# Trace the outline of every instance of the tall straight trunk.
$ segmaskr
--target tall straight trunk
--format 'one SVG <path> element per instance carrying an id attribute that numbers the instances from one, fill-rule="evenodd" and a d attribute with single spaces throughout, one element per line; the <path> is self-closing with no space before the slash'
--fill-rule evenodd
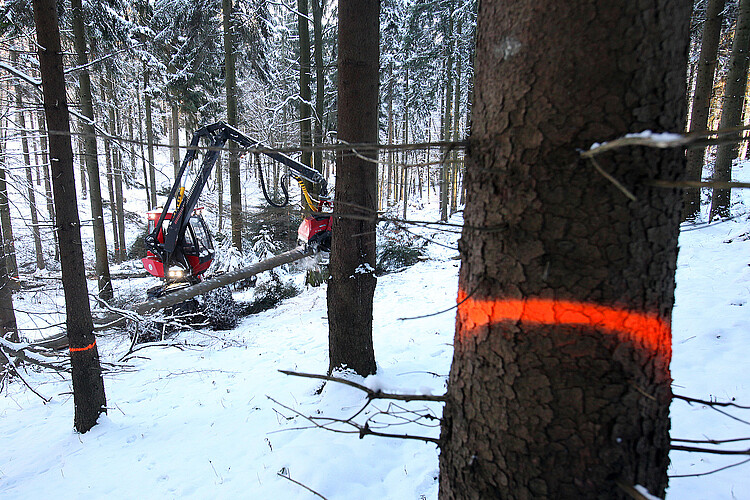
<path id="1" fill-rule="evenodd" d="M 324 105 L 325 91 L 325 78 L 323 54 L 323 34 L 322 19 L 324 6 L 322 0 L 312 0 L 311 6 L 313 11 L 314 45 L 313 54 L 314 58 L 316 79 L 314 131 L 314 144 L 320 147 L 323 143 L 323 119 L 325 111 Z M 323 160 L 323 154 L 322 150 L 318 149 L 314 153 L 314 167 L 319 173 L 324 173 Z"/>
<path id="2" fill-rule="evenodd" d="M 57 212 L 57 229 L 60 241 L 62 279 L 65 299 L 67 336 L 70 349 L 72 380 L 75 411 L 74 426 L 80 432 L 85 433 L 95 425 L 100 414 L 106 412 L 106 399 L 91 315 L 85 274 L 73 170 L 73 158 L 68 117 L 68 110 L 56 5 L 55 0 L 33 0 L 34 13 L 37 31 L 38 51 L 47 123 L 50 134 L 49 140 L 53 186 Z"/>
<path id="3" fill-rule="evenodd" d="M 237 127 L 237 101 L 236 78 L 233 32 L 232 5 L 232 0 L 222 0 L 225 61 L 226 87 L 227 117 L 228 124 Z M 242 252 L 242 233 L 243 227 L 239 156 L 234 142 L 230 141 L 228 144 L 230 148 L 229 158 L 230 209 L 232 241 L 238 251 Z"/>
<path id="4" fill-rule="evenodd" d="M 300 161 L 307 166 L 312 166 L 312 153 L 310 148 L 312 144 L 311 107 L 311 73 L 310 54 L 311 48 L 309 31 L 308 10 L 308 0 L 297 0 L 298 12 L 298 26 L 300 61 L 299 76 L 299 88 L 300 142 L 302 151 Z M 317 195 L 317 186 L 304 180 L 307 189 L 312 195 Z M 310 213 L 310 208 L 305 197 L 301 197 L 301 208 L 304 213 Z"/>
<path id="5" fill-rule="evenodd" d="M 407 151 L 405 148 L 402 155 L 403 177 L 402 186 L 403 192 L 403 218 L 406 219 L 409 194 L 409 175 L 410 171 L 407 162 Z M 403 143 L 408 145 L 408 112 L 405 111 L 404 122 L 404 130 Z"/>
<path id="6" fill-rule="evenodd" d="M 78 130 L 80 135 L 77 140 L 78 158 L 81 188 L 81 196 L 84 201 L 88 198 L 88 187 L 87 179 L 88 179 L 85 160 L 86 155 L 85 152 L 85 140 L 83 128 L 79 121 Z"/>
<path id="7" fill-rule="evenodd" d="M 727 75 L 719 129 L 724 130 L 740 126 L 742 122 L 742 115 L 748 75 L 748 53 L 750 49 L 750 0 L 740 0 L 738 15 L 729 63 L 729 69 Z M 718 146 L 713 178 L 714 181 L 727 182 L 731 180 L 732 174 L 732 161 L 737 158 L 738 146 L 741 134 L 737 133 L 737 143 L 725 143 Z M 730 205 L 731 189 L 713 189 L 709 219 L 716 217 L 725 218 L 730 216 Z"/>
<path id="8" fill-rule="evenodd" d="M 394 143 L 394 131 L 393 108 L 393 88 L 392 81 L 393 65 L 391 64 L 390 70 L 388 102 L 388 143 L 391 147 Z M 391 202 L 392 186 L 394 182 L 395 176 L 393 171 L 395 167 L 394 151 L 393 151 L 392 147 L 388 150 L 387 181 L 386 206 L 390 206 Z"/>
<path id="9" fill-rule="evenodd" d="M 335 196 L 330 263 L 330 276 L 327 293 L 329 324 L 329 371 L 345 366 L 364 376 L 375 373 L 376 369 L 372 339 L 372 305 L 376 282 L 374 273 L 376 254 L 377 164 L 352 154 L 338 153 L 337 158 Z M 339 0 L 338 66 L 339 70 L 338 97 L 338 138 L 354 144 L 378 144 L 379 28 L 379 0 Z M 373 160 L 377 160 L 378 150 L 364 148 L 358 152 Z"/>
<path id="10" fill-rule="evenodd" d="M 685 130 L 685 81 L 691 2 L 660 0 L 648 4 L 602 0 L 491 0 L 480 3 L 476 65 L 476 93 L 466 181 L 468 191 L 463 232 L 454 353 L 442 422 L 439 498 L 631 498 L 619 485 L 642 486 L 662 499 L 668 480 L 671 331 L 681 200 L 679 190 L 651 187 L 648 179 L 680 180 L 684 175 L 684 151 L 631 147 L 600 155 L 597 162 L 637 196 L 633 202 L 602 176 L 592 175 L 592 166 L 577 153 L 594 143 L 610 140 L 636 130 Z"/>
<path id="11" fill-rule="evenodd" d="M 170 135 L 172 139 L 171 145 L 172 147 L 172 159 L 174 171 L 174 177 L 176 178 L 179 172 L 180 166 L 179 133 L 179 104 L 174 100 L 171 104 L 171 131 Z"/>
<path id="12" fill-rule="evenodd" d="M 124 214 L 122 184 L 122 163 L 120 153 L 121 149 L 114 143 L 108 140 L 109 145 L 108 160 L 111 164 L 111 172 L 110 205 L 113 223 L 114 261 L 118 263 L 125 261 L 127 250 L 124 244 Z M 119 104 L 114 92 L 114 78 L 109 78 L 106 87 L 103 91 L 103 101 L 108 103 L 108 133 L 118 138 L 121 134 L 119 128 Z M 107 165 L 109 171 L 110 163 Z M 104 94 L 106 90 L 106 99 Z"/>
<path id="13" fill-rule="evenodd" d="M 109 269 L 100 184 L 96 132 L 93 125 L 95 121 L 93 105 L 93 97 L 88 66 L 88 53 L 84 29 L 84 13 L 82 7 L 81 0 L 71 0 L 72 19 L 73 23 L 74 44 L 78 67 L 83 68 L 79 72 L 79 93 L 81 101 L 81 111 L 88 121 L 81 120 L 84 135 L 85 149 L 86 155 L 85 159 L 88 176 L 95 252 L 96 269 L 99 297 L 104 300 L 111 300 L 114 294 L 110 276 Z"/>
<path id="14" fill-rule="evenodd" d="M 462 60 L 460 54 L 460 50 L 456 50 L 457 55 L 455 64 L 456 68 L 456 77 L 455 81 L 452 140 L 457 143 L 460 139 L 460 108 L 461 90 Z M 459 153 L 458 148 L 454 147 L 451 156 L 451 185 L 452 183 L 450 202 L 450 215 L 454 214 L 457 209 L 457 204 L 459 177 L 460 168 L 459 161 Z M 462 17 L 459 15 L 456 26 L 456 49 L 461 41 L 462 29 Z"/>
<path id="15" fill-rule="evenodd" d="M 50 176 L 50 169 L 48 145 L 48 135 L 46 125 L 46 121 L 43 109 L 38 110 L 38 122 L 41 133 L 40 138 L 42 149 L 42 164 L 46 202 L 47 206 L 48 217 L 51 224 L 54 228 L 56 220 L 54 206 L 54 201 Z M 53 230 L 54 254 L 54 260 L 59 262 L 59 252 L 57 232 Z"/>
<path id="16" fill-rule="evenodd" d="M 689 132 L 701 132 L 707 130 L 709 112 L 713 89 L 714 76 L 717 63 L 718 46 L 721 30 L 725 0 L 707 0 L 706 17 L 703 30 L 700 53 L 696 73 Z M 692 181 L 701 181 L 704 162 L 705 148 L 701 147 L 687 149 L 686 179 Z M 700 205 L 701 191 L 697 189 L 687 189 L 683 195 L 683 220 L 693 220 L 700 214 Z"/>
<path id="17" fill-rule="evenodd" d="M 310 82 L 311 78 L 310 49 L 310 41 L 308 17 L 308 0 L 297 0 L 298 12 L 298 25 L 300 60 L 299 87 L 300 97 L 299 113 L 300 115 L 300 142 L 302 149 L 301 162 L 306 165 L 311 166 L 311 152 L 309 149 L 312 143 L 311 136 L 311 97 Z"/>
<path id="18" fill-rule="evenodd" d="M 224 201 L 223 199 L 224 189 L 223 178 L 222 163 L 223 163 L 220 156 L 217 160 L 215 168 L 215 177 L 217 185 L 218 219 L 218 231 L 221 232 L 223 227 Z"/>
<path id="19" fill-rule="evenodd" d="M 15 342 L 19 342 L 16 319 L 12 299 L 12 287 L 6 259 L 0 259 L 0 338 L 6 339 Z M 0 248 L 5 247 L 2 231 L 0 231 Z M 0 367 L 6 363 L 4 355 L 0 360 Z"/>
<path id="20" fill-rule="evenodd" d="M 33 177 L 28 140 L 28 136 L 29 132 L 26 128 L 26 121 L 23 98 L 24 93 L 20 84 L 15 84 L 15 103 L 17 111 L 16 115 L 18 121 L 18 125 L 21 130 L 21 139 L 24 162 L 26 166 L 25 170 L 27 187 L 27 197 L 29 205 L 32 232 L 34 241 L 35 255 L 36 265 L 37 269 L 45 269 L 45 264 L 43 254 L 35 196 L 35 191 L 33 181 Z M 18 54 L 16 51 L 11 51 L 11 64 L 16 65 Z"/>
<path id="21" fill-rule="evenodd" d="M 150 71 L 144 62 L 144 102 L 146 126 L 146 138 L 148 154 L 149 177 L 150 191 L 150 206 L 153 210 L 157 205 L 156 180 L 156 175 L 154 155 L 154 139 L 152 109 L 152 98 L 150 86 Z"/>
<path id="22" fill-rule="evenodd" d="M 147 210 L 151 210 L 154 206 L 151 202 L 151 191 L 149 187 L 151 184 L 149 180 L 149 169 L 147 164 L 145 151 L 144 148 L 144 141 L 142 108 L 141 101 L 141 92 L 139 87 L 137 94 L 138 118 L 138 139 L 140 146 L 140 154 L 143 173 L 144 185 Z"/>
<path id="23" fill-rule="evenodd" d="M 127 248 L 125 238 L 124 203 L 123 188 L 123 171 L 122 148 L 118 147 L 114 149 L 113 166 L 114 170 L 115 204 L 115 209 L 117 216 L 117 225 L 118 231 L 115 237 L 117 243 L 115 247 L 119 249 L 119 258 L 120 262 L 127 260 Z M 120 113 L 120 106 L 115 105 L 115 110 L 110 110 L 110 120 L 114 125 L 114 135 L 118 137 L 122 136 Z M 110 91 L 110 101 L 115 104 L 118 104 L 114 91 L 112 80 L 110 80 L 109 93 Z"/>
<path id="24" fill-rule="evenodd" d="M 11 218 L 7 191 L 6 170 L 5 140 L 0 141 L 0 224 L 3 236 L 3 244 L 2 248 L 3 256 L 3 260 L 6 266 L 8 274 L 12 277 L 18 277 L 18 271 Z"/>
<path id="25" fill-rule="evenodd" d="M 129 159 L 130 157 L 130 166 L 129 170 L 134 177 L 135 177 L 137 170 L 137 162 L 135 148 L 134 119 L 134 114 L 135 116 L 132 101 L 129 106 L 127 115 L 128 129 L 128 138 L 130 142 Z M 139 129 L 141 128 L 140 111 L 140 102 L 139 105 L 138 113 L 139 121 Z M 129 188 L 130 184 L 126 176 L 125 181 Z M 135 92 L 140 100 L 140 95 L 138 91 Z"/>
<path id="26" fill-rule="evenodd" d="M 106 166 L 106 175 L 110 209 L 111 221 L 113 229 L 112 233 L 114 263 L 121 263 L 117 237 L 118 232 L 118 220 L 117 216 L 114 186 L 113 160 L 113 150 L 111 140 L 105 137 L 104 142 Z M 109 116 L 105 128 L 107 134 L 114 135 L 114 122 L 113 103 L 108 102 L 105 88 L 103 86 L 101 90 L 101 95 L 103 107 L 107 110 Z"/>
<path id="27" fill-rule="evenodd" d="M 453 82 L 452 76 L 453 68 L 453 1 L 451 3 L 448 26 L 447 56 L 445 78 L 446 87 L 445 92 L 444 108 L 443 127 L 442 136 L 444 141 L 450 140 L 452 98 L 453 90 L 452 86 Z M 440 217 L 442 221 L 446 221 L 448 217 L 449 187 L 449 175 L 450 163 L 448 155 L 443 155 L 443 162 L 441 166 L 440 193 Z"/>

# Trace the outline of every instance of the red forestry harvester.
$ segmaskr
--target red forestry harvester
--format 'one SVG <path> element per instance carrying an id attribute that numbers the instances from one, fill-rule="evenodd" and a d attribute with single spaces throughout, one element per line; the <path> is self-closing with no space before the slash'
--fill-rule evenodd
<path id="1" fill-rule="evenodd" d="M 162 210 L 148 211 L 148 231 L 145 241 L 147 255 L 142 261 L 146 270 L 154 276 L 164 278 L 165 285 L 149 292 L 150 296 L 161 296 L 173 290 L 198 283 L 213 260 L 214 250 L 209 230 L 202 216 L 202 208 L 197 208 L 198 198 L 204 188 L 226 142 L 230 139 L 246 150 L 255 149 L 290 168 L 290 176 L 299 183 L 312 214 L 303 221 L 298 229 L 298 240 L 301 245 L 311 245 L 325 251 L 329 250 L 331 234 L 331 213 L 322 211 L 332 206 L 328 193 L 326 180 L 320 173 L 283 154 L 266 150 L 262 144 L 248 137 L 233 127 L 221 122 L 200 128 L 195 132 L 186 155 Z M 199 142 L 205 138 L 210 142 L 200 169 L 192 186 L 186 195 L 183 185 L 183 177 L 191 164 L 197 158 Z M 274 203 L 267 193 L 261 169 L 258 169 L 265 199 L 273 206 L 281 207 L 288 203 L 289 197 L 283 182 L 281 186 L 285 197 L 283 203 Z M 309 182 L 319 187 L 319 200 L 312 200 L 303 181 Z"/>

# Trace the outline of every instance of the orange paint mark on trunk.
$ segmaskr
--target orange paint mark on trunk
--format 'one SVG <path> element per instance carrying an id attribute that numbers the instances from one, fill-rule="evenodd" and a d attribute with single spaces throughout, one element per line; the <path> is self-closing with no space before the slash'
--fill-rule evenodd
<path id="1" fill-rule="evenodd" d="M 655 314 L 632 311 L 603 305 L 560 300 L 535 298 L 527 299 L 478 299 L 468 298 L 464 290 L 459 289 L 458 298 L 458 310 L 459 324 L 458 341 L 464 341 L 476 334 L 480 328 L 505 321 L 537 323 L 548 325 L 560 325 L 583 326 L 618 335 L 624 341 L 634 341 L 669 359 L 671 355 L 671 333 L 670 326 Z"/>

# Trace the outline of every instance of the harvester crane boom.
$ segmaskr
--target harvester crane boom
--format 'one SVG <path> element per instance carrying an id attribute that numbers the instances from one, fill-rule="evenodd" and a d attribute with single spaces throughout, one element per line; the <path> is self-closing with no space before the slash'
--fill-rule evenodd
<path id="1" fill-rule="evenodd" d="M 220 155 L 222 149 L 228 140 L 232 140 L 245 150 L 253 149 L 288 167 L 294 172 L 291 176 L 299 182 L 306 180 L 318 186 L 321 200 L 329 200 L 326 180 L 319 172 L 281 153 L 269 150 L 260 142 L 249 137 L 223 121 L 199 128 L 194 133 L 187 152 L 162 210 L 152 230 L 145 238 L 146 249 L 157 257 L 163 267 L 154 271 L 147 267 L 151 273 L 168 277 L 170 264 L 180 262 L 187 270 L 192 267 L 185 255 L 186 235 L 200 196 Z M 199 145 L 202 139 L 208 139 L 210 143 L 203 157 L 201 167 L 189 191 L 185 194 L 181 188 L 185 174 L 189 166 L 198 157 Z M 330 214 L 303 222 L 305 235 L 330 231 Z M 203 272 L 208 266 L 203 258 L 200 263 L 204 265 L 199 272 Z M 174 211 L 170 210 L 173 200 L 176 204 Z M 165 229 L 161 227 L 168 219 L 168 225 Z"/>

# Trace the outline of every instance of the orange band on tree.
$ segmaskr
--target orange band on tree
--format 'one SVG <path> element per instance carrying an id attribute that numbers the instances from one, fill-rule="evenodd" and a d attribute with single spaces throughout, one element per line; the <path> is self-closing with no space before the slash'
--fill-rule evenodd
<path id="1" fill-rule="evenodd" d="M 75 348 L 71 347 L 69 348 L 70 352 L 79 352 L 89 350 L 95 347 L 96 345 L 96 340 L 94 340 L 94 342 L 85 347 Z"/>
<path id="2" fill-rule="evenodd" d="M 671 358 L 671 330 L 669 325 L 655 314 L 638 312 L 604 305 L 551 299 L 475 299 L 468 297 L 465 291 L 459 290 L 458 296 L 459 340 L 466 340 L 477 333 L 480 328 L 504 321 L 536 323 L 550 325 L 559 325 L 584 326 L 616 334 L 626 341 L 630 340 L 639 342 L 655 352 Z"/>

